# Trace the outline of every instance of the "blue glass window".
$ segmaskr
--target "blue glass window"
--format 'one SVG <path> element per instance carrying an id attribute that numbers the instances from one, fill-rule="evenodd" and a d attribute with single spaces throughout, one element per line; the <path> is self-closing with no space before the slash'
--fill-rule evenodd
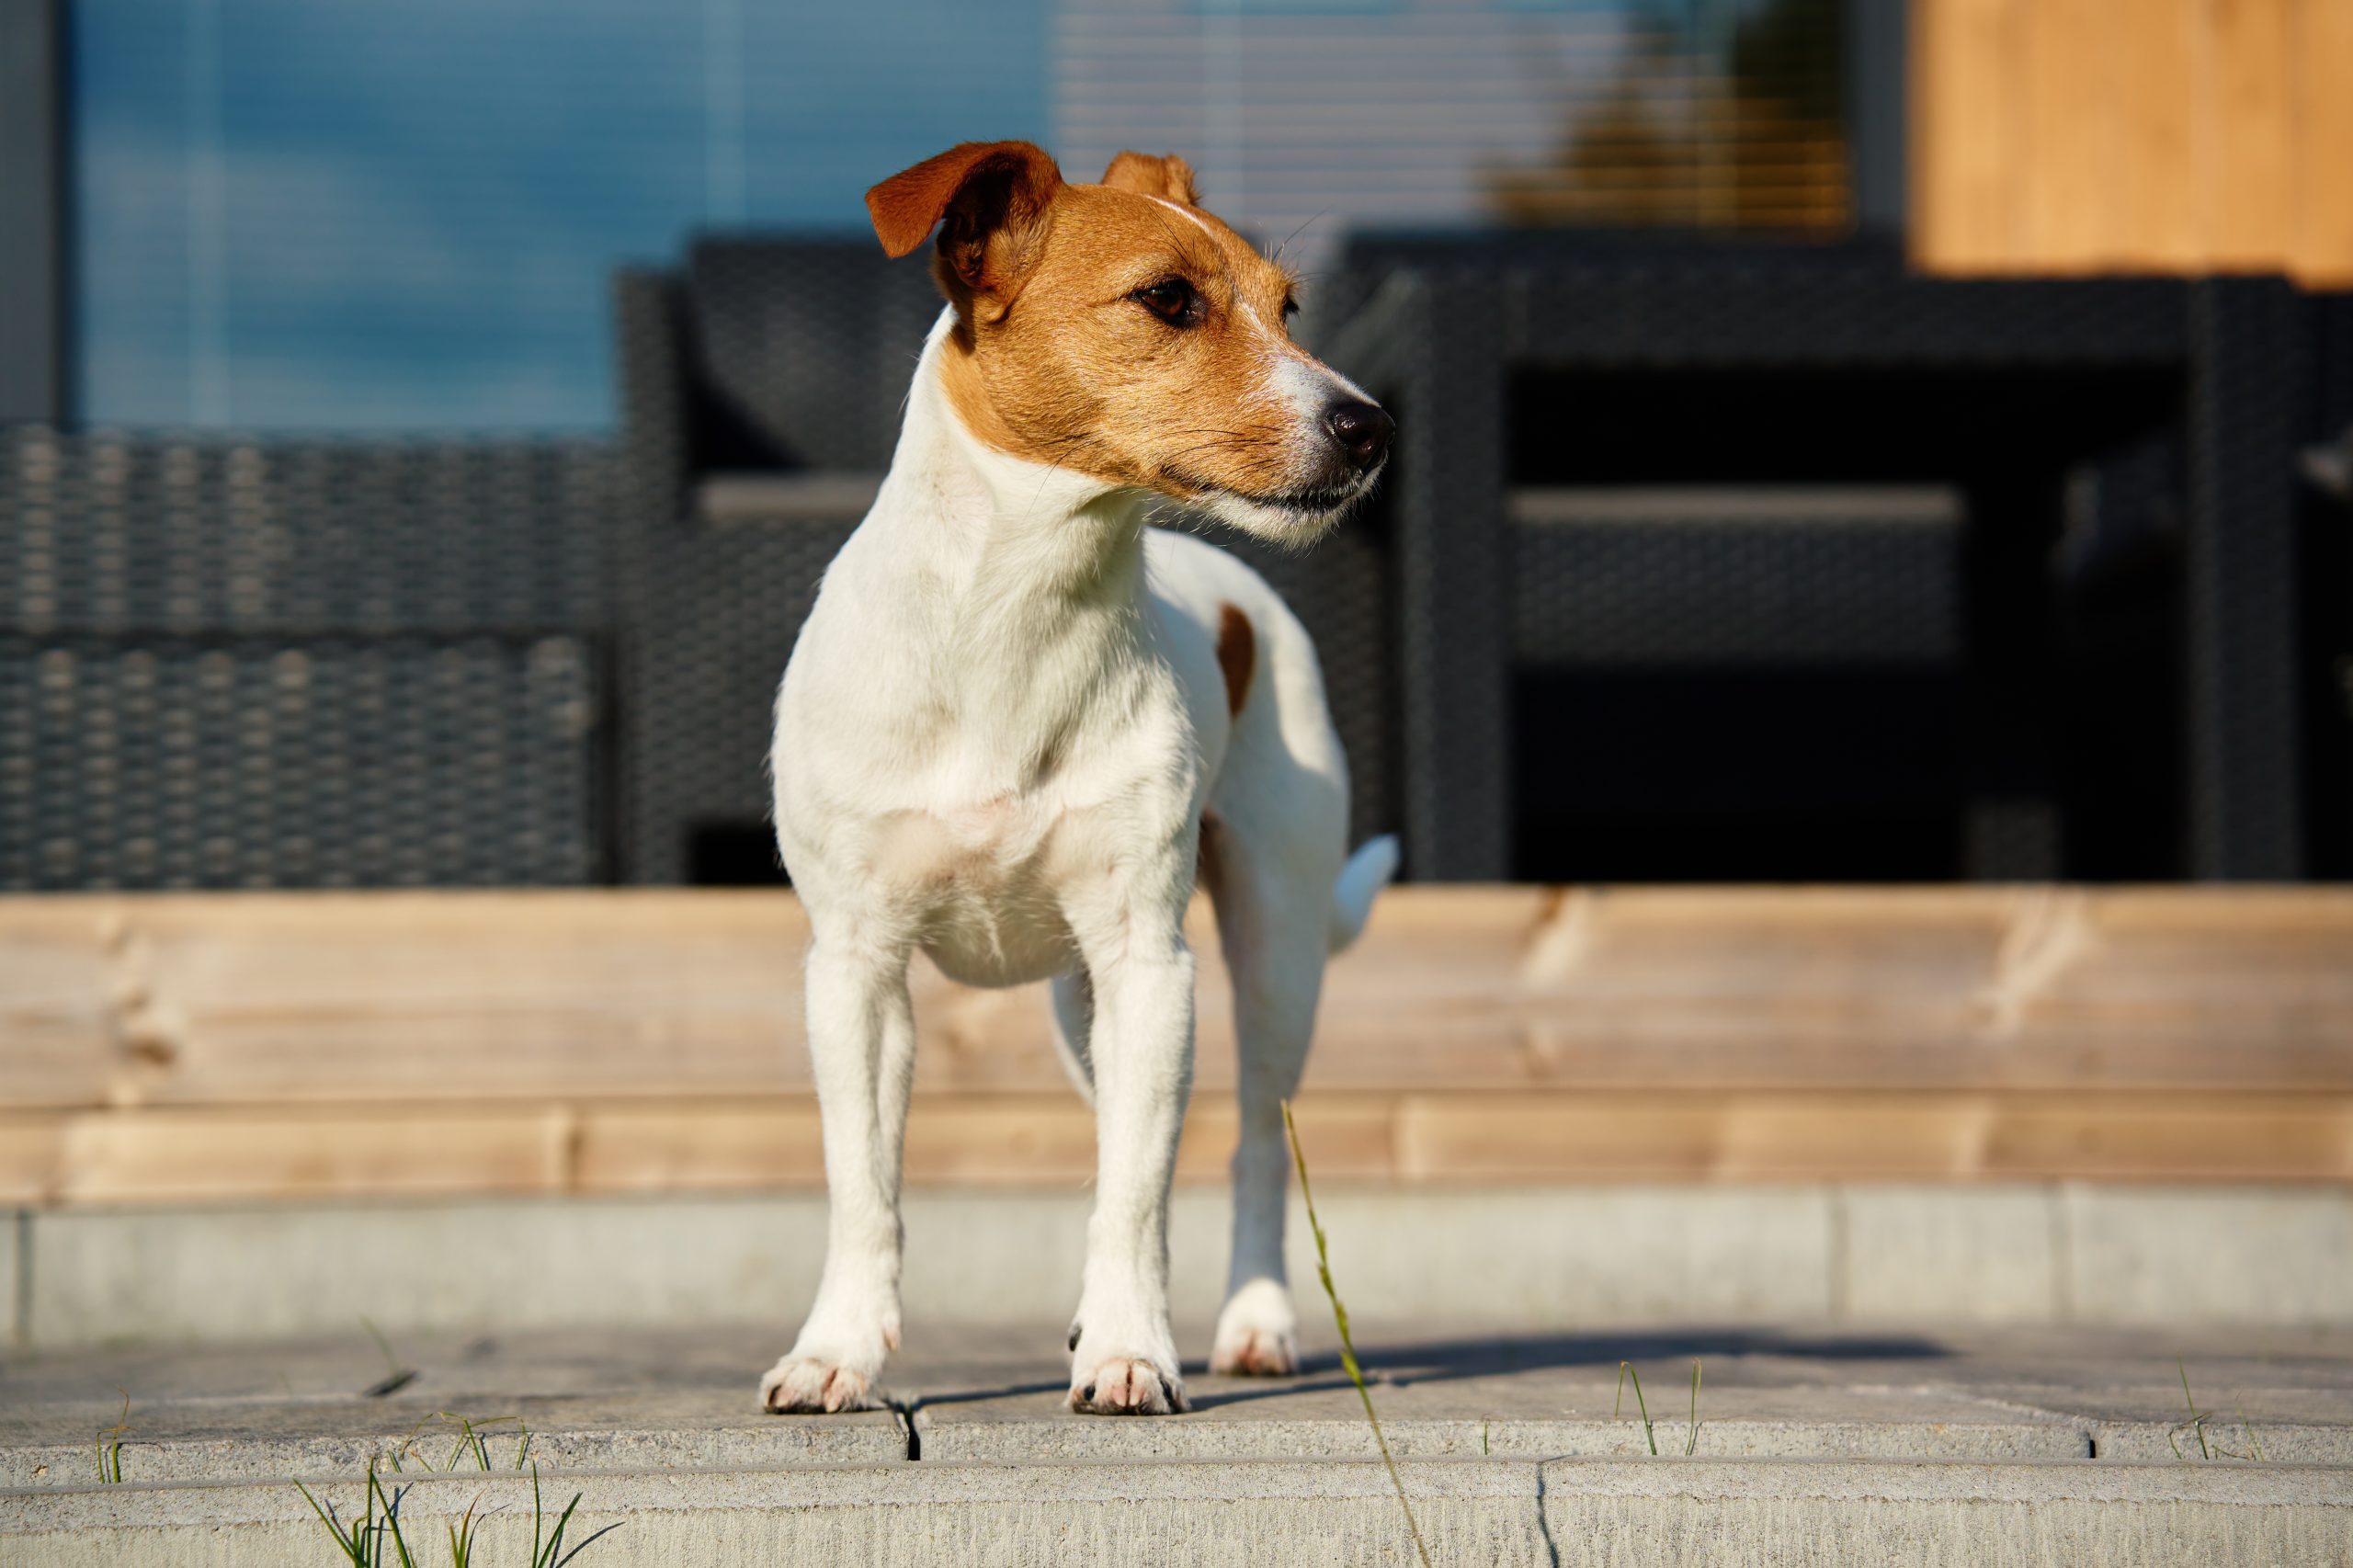
<path id="1" fill-rule="evenodd" d="M 80 413 L 92 423 L 281 430 L 599 430 L 612 421 L 609 279 L 618 264 L 670 261 L 697 225 L 860 228 L 863 188 L 880 176 L 973 134 L 1045 137 L 1044 1 L 881 0 L 857 6 L 722 0 L 75 0 L 74 61 Z"/>

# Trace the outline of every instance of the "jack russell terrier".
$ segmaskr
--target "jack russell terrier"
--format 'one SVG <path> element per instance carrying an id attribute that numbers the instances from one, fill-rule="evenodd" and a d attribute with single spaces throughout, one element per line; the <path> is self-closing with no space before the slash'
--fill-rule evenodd
<path id="1" fill-rule="evenodd" d="M 1233 988 L 1240 1054 L 1231 1278 L 1210 1365 L 1216 1373 L 1290 1374 L 1297 1362 L 1282 1243 L 1289 1160 L 1279 1107 L 1301 1079 L 1326 958 L 1355 938 L 1398 860 L 1392 838 L 1346 853 L 1347 773 L 1309 636 L 1262 579 L 1217 548 L 1146 524 L 1163 497 L 1289 548 L 1304 549 L 1370 490 L 1386 461 L 1395 426 L 1362 391 L 1292 344 L 1293 278 L 1199 206 L 1185 161 L 1121 153 L 1098 185 L 1069 185 L 1041 148 L 1006 142 L 960 145 L 874 186 L 866 199 L 884 249 L 905 256 L 939 226 L 934 275 L 949 303 L 921 352 L 892 463 L 871 510 L 832 563 L 782 678 L 771 759 L 777 838 L 813 927 L 804 993 L 831 1205 L 827 1253 L 815 1301 L 793 1347 L 760 1382 L 769 1411 L 874 1408 L 885 1357 L 900 1342 L 901 1157 L 915 1040 L 905 970 L 918 947 L 955 980 L 993 988 L 1050 979 L 1060 1053 L 1098 1119 L 1098 1165 L 1080 1300 L 1069 1334 L 1073 1410 L 1154 1415 L 1188 1409 L 1168 1317 L 1165 1210 L 1193 1060 L 1194 961 L 1181 926 L 1197 879 L 1211 893 Z"/>

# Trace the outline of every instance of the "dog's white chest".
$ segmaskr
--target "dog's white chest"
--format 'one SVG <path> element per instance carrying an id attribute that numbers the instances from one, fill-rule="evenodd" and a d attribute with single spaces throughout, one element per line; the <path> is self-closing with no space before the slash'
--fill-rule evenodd
<path id="1" fill-rule="evenodd" d="M 875 888 L 903 908 L 921 944 L 944 971 L 969 983 L 1000 985 L 1024 983 L 1068 971 L 1075 951 L 1065 912 L 1065 884 L 1099 859 L 1099 812 L 1009 794 L 977 801 L 893 812 L 874 821 L 868 859 Z"/>

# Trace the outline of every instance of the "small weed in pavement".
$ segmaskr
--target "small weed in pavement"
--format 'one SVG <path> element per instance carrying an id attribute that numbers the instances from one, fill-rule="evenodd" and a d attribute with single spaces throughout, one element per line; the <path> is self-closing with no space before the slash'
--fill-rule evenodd
<path id="1" fill-rule="evenodd" d="M 420 1559 L 405 1539 L 399 1512 L 410 1488 L 404 1484 L 386 1489 L 371 1459 L 367 1471 L 362 1516 L 346 1524 L 331 1504 L 324 1504 L 299 1481 L 296 1484 L 328 1530 L 342 1562 L 351 1568 L 419 1568 Z M 618 1521 L 565 1548 L 566 1536 L 583 1494 L 577 1492 L 550 1526 L 543 1501 L 538 1463 L 529 1463 L 533 1484 L 533 1535 L 529 1568 L 567 1568 L 591 1544 L 621 1526 Z M 475 1498 L 458 1523 L 445 1527 L 450 1568 L 472 1568 L 480 1498 Z"/>
<path id="2" fill-rule="evenodd" d="M 1319 1278 L 1333 1309 L 1341 1345 L 1342 1363 L 1358 1393 L 1381 1454 L 1395 1489 L 1422 1568 L 1430 1568 L 1429 1560 L 1400 1475 L 1375 1412 L 1365 1379 L 1354 1350 L 1346 1307 L 1337 1294 L 1329 1265 L 1326 1239 L 1313 1203 L 1306 1163 L 1289 1100 L 1284 1100 L 1280 1106 L 1301 1183 L 1303 1202 L 1317 1251 Z"/>
<path id="3" fill-rule="evenodd" d="M 96 1438 L 96 1446 L 98 1478 L 101 1484 L 120 1484 L 123 1480 L 121 1450 L 123 1447 L 121 1437 L 129 1428 L 128 1415 L 131 1401 L 126 1390 L 122 1392 L 122 1409 L 117 1425 L 99 1431 Z"/>

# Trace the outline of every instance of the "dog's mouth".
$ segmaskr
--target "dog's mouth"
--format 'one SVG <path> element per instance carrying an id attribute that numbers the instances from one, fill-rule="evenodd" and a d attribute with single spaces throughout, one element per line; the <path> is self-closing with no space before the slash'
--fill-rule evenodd
<path id="1" fill-rule="evenodd" d="M 1370 493 L 1384 467 L 1384 463 L 1343 483 L 1297 487 L 1275 492 L 1252 492 L 1178 474 L 1169 476 L 1196 502 L 1217 511 L 1220 502 L 1238 503 L 1245 506 L 1286 517 L 1302 524 L 1329 523 Z"/>

